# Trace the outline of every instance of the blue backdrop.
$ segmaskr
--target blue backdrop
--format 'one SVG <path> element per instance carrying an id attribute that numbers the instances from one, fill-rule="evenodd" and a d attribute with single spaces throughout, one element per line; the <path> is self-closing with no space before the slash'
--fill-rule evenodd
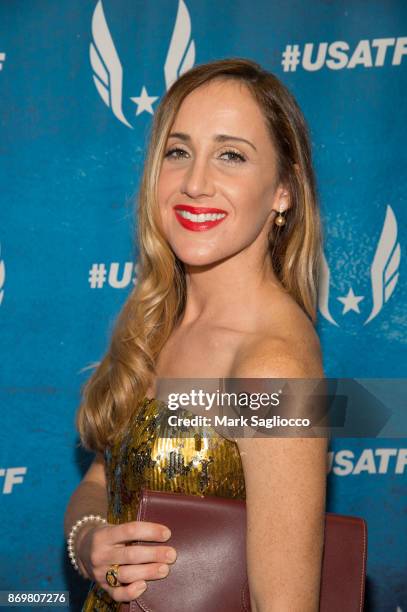
<path id="1" fill-rule="evenodd" d="M 78 609 L 89 585 L 73 572 L 66 558 L 62 524 L 66 503 L 92 458 L 79 449 L 74 426 L 80 387 L 89 374 L 83 368 L 103 355 L 114 320 L 137 276 L 137 252 L 133 249 L 134 205 L 151 120 L 160 98 L 176 77 L 192 65 L 223 57 L 249 57 L 278 75 L 295 94 L 310 125 L 325 234 L 325 256 L 320 297 L 318 330 L 322 339 L 325 373 L 329 377 L 404 378 L 407 335 L 405 256 L 406 199 L 403 173 L 407 164 L 406 134 L 407 4 L 402 0 L 341 0 L 207 1 L 189 0 L 58 0 L 0 2 L 0 173 L 1 195 L 0 249 L 1 393 L 2 425 L 0 432 L 0 589 L 70 589 L 73 610 Z M 328 510 L 365 517 L 369 528 L 366 611 L 407 612 L 407 442 L 405 438 L 379 439 L 333 439 L 330 450 Z"/>

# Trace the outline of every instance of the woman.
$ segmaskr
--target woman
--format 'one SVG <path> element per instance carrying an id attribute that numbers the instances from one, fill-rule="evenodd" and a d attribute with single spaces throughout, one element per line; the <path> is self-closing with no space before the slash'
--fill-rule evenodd
<path id="1" fill-rule="evenodd" d="M 166 434 L 165 407 L 155 399 L 157 378 L 323 378 L 319 340 L 315 332 L 317 273 L 322 242 L 309 140 L 303 116 L 291 94 L 277 78 L 249 60 L 230 59 L 197 66 L 178 79 L 164 97 L 156 113 L 139 198 L 139 216 L 140 280 L 121 311 L 108 352 L 86 385 L 77 423 L 83 444 L 98 455 L 72 497 L 64 519 L 67 536 L 76 522 L 72 551 L 81 574 L 94 581 L 83 610 L 117 610 L 121 603 L 137 598 L 153 580 L 166 578 L 177 552 L 166 544 L 169 534 L 164 525 L 135 522 L 140 486 L 152 489 L 246 499 L 248 577 L 253 612 L 314 612 L 318 610 L 325 502 L 327 440 L 323 438 L 274 438 L 229 440 L 215 433 L 196 460 L 196 441 L 171 438 Z M 163 542 L 155 546 L 125 546 L 133 540 Z M 92 519 L 77 521 L 89 513 L 107 517 L 108 524 Z M 107 583 L 109 569 L 118 583 L 114 588 Z M 197 217 L 204 212 L 212 217 Z"/>

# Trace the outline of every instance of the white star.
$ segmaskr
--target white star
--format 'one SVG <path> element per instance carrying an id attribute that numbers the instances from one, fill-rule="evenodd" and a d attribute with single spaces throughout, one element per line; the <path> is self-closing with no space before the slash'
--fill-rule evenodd
<path id="1" fill-rule="evenodd" d="M 141 93 L 139 97 L 131 97 L 130 99 L 137 104 L 137 109 L 136 116 L 140 114 L 145 111 L 153 115 L 154 111 L 152 105 L 159 97 L 149 96 L 145 87 L 143 85 Z"/>
<path id="2" fill-rule="evenodd" d="M 351 287 L 348 292 L 347 296 L 343 297 L 338 297 L 337 299 L 342 302 L 344 306 L 342 314 L 346 314 L 348 311 L 352 310 L 359 314 L 360 314 L 358 303 L 365 298 L 362 296 L 355 296 Z"/>

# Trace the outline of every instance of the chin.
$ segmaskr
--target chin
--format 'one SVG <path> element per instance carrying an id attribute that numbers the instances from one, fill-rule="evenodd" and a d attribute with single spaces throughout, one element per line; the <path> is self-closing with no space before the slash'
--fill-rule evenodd
<path id="1" fill-rule="evenodd" d="M 177 256 L 185 265 L 192 266 L 207 266 L 215 264 L 225 257 L 220 254 L 214 254 L 213 251 L 208 250 L 207 248 L 200 250 L 196 248 L 186 249 L 181 248 L 177 249 L 172 249 Z"/>
<path id="2" fill-rule="evenodd" d="M 185 249 L 178 249 L 174 251 L 178 258 L 187 266 L 206 267 L 214 266 L 228 259 L 236 254 L 236 251 L 228 253 L 220 250 L 215 253 L 213 250 L 206 249 L 199 250 L 195 247 L 187 250 Z"/>

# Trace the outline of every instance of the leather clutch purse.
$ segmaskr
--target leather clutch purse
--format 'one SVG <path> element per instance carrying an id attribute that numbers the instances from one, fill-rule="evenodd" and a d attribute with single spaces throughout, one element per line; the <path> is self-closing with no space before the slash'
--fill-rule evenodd
<path id="1" fill-rule="evenodd" d="M 147 590 L 137 599 L 119 607 L 122 612 L 250 612 L 250 599 L 246 568 L 246 510 L 244 501 L 211 496 L 204 497 L 143 490 L 136 520 L 155 522 L 167 525 L 173 533 L 168 543 L 177 550 L 177 559 L 166 578 L 148 582 Z M 367 545 L 367 532 L 365 519 L 326 512 L 325 519 L 325 536 L 322 566 L 320 601 L 320 612 L 359 612 L 363 610 Z"/>

